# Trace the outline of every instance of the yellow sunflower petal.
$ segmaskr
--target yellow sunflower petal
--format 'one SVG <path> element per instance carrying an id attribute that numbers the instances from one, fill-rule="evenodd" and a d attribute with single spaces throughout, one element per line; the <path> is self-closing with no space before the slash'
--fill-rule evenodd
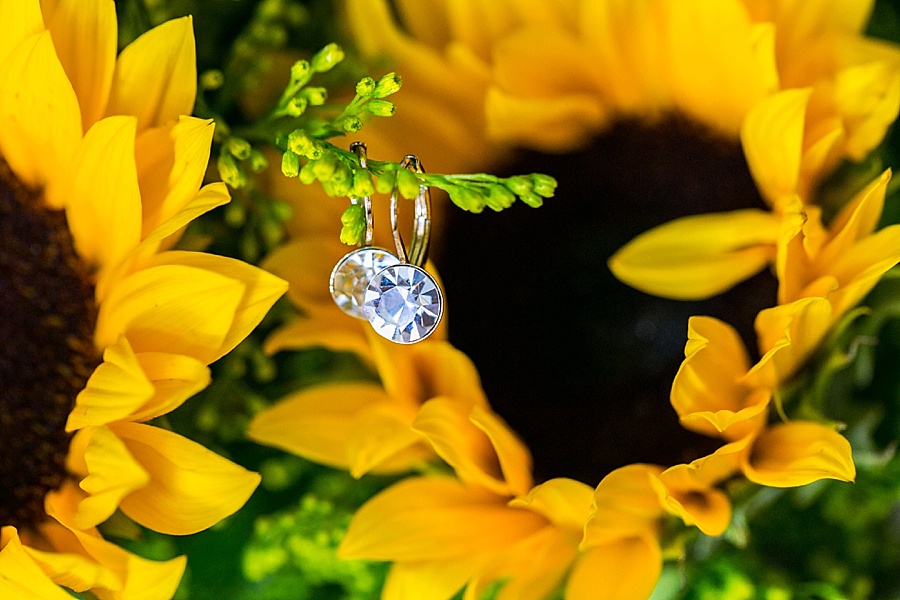
<path id="1" fill-rule="evenodd" d="M 128 423 L 117 423 L 110 427 L 123 442 L 137 462 L 151 475 L 147 486 L 133 492 L 121 501 L 121 508 L 125 514 L 142 525 L 159 532 L 175 535 L 187 535 L 210 527 L 233 513 L 243 505 L 258 485 L 260 478 L 258 474 L 249 471 L 219 456 L 198 444 L 171 432 L 147 425 Z"/>
<path id="2" fill-rule="evenodd" d="M 110 98 L 106 115 L 128 114 L 137 116 L 139 131 L 175 120 L 180 116 L 191 114 L 195 98 L 197 75 L 194 37 L 191 17 L 184 17 L 166 22 L 142 35 L 122 51 L 117 60 Z"/>
<path id="3" fill-rule="evenodd" d="M 121 333 L 126 334 L 135 352 L 170 352 L 194 357 L 208 364 L 219 356 L 232 327 L 236 313 L 246 293 L 245 285 L 239 281 L 205 269 L 178 265 L 162 265 L 141 270 L 127 277 L 112 290 L 100 310 L 95 335 L 95 342 L 102 347 L 113 343 Z"/>
<path id="4" fill-rule="evenodd" d="M 136 144 L 137 167 L 143 205 L 143 222 L 142 237 L 146 237 L 163 222 L 179 212 L 194 199 L 205 175 L 215 125 L 213 121 L 181 116 L 176 124 L 146 130 L 138 136 Z"/>
<path id="5" fill-rule="evenodd" d="M 46 25 L 50 32 L 61 62 L 78 98 L 81 110 L 83 128 L 88 129 L 103 116 L 111 87 L 116 56 L 117 34 L 117 22 L 114 2 L 110 0 L 60 0 L 49 14 L 45 14 Z"/>
<path id="6" fill-rule="evenodd" d="M 833 265 L 833 274 L 841 283 L 840 288 L 827 297 L 834 308 L 834 317 L 842 314 L 860 302 L 878 282 L 884 274 L 900 261 L 900 226 L 894 225 L 881 230 L 862 241 Z"/>
<path id="7" fill-rule="evenodd" d="M 811 89 L 793 89 L 779 92 L 760 102 L 750 110 L 744 121 L 741 132 L 742 144 L 749 168 L 762 194 L 771 204 L 778 206 L 782 198 L 797 191 L 800 171 L 806 108 L 811 93 Z"/>
<path id="8" fill-rule="evenodd" d="M 50 33 L 46 31 L 22 40 L 0 66 L 0 116 L 0 152 L 21 180 L 35 187 L 53 182 L 59 171 L 71 165 L 82 136 L 80 111 L 77 98 L 56 54 Z M 46 200 L 56 209 L 63 206 L 58 188 L 51 186 Z"/>
<path id="9" fill-rule="evenodd" d="M 684 464 L 671 467 L 658 476 L 659 490 L 668 510 L 681 518 L 687 526 L 696 525 L 705 535 L 714 536 L 722 535 L 731 521 L 732 510 L 728 496 L 722 492 L 709 486 L 709 482 L 705 481 L 701 471 L 702 463 L 688 465 Z"/>
<path id="10" fill-rule="evenodd" d="M 459 558 L 436 561 L 409 561 L 394 563 L 391 567 L 381 593 L 381 600 L 447 600 L 462 588 L 491 558 L 484 553 L 472 552 L 469 555 Z"/>
<path id="11" fill-rule="evenodd" d="M 525 496 L 533 486 L 532 469 L 532 457 L 528 448 L 503 419 L 499 415 L 488 408 L 480 405 L 473 405 L 469 417 L 470 421 L 488 437 L 495 453 L 505 480 L 511 492 L 517 496 Z"/>
<path id="12" fill-rule="evenodd" d="M 358 478 L 370 471 L 379 472 L 389 472 L 411 468 L 431 455 L 430 449 L 416 446 L 425 446 L 422 437 L 410 427 L 410 415 L 401 408 L 383 402 L 363 410 L 353 424 L 346 440 L 345 449 L 350 475 Z"/>
<path id="13" fill-rule="evenodd" d="M 577 555 L 577 542 L 553 526 L 547 526 L 540 531 L 496 556 L 494 560 L 478 573 L 478 577 L 468 585 L 462 600 L 477 600 L 482 597 L 485 589 L 493 582 L 504 582 L 502 587 L 495 597 L 498 600 L 544 600 L 556 589 Z"/>
<path id="14" fill-rule="evenodd" d="M 743 466 L 745 476 L 754 483 L 774 487 L 791 487 L 805 485 L 821 479 L 836 479 L 842 481 L 854 481 L 856 474 L 850 443 L 831 428 L 812 422 L 795 421 L 770 428 L 758 437 Z"/>
<path id="15" fill-rule="evenodd" d="M 887 170 L 858 193 L 848 204 L 844 206 L 829 226 L 831 236 L 815 258 L 818 263 L 825 265 L 831 264 L 838 260 L 850 250 L 854 244 L 871 234 L 875 229 L 882 215 L 887 187 L 891 177 L 891 171 Z"/>
<path id="16" fill-rule="evenodd" d="M 664 470 L 659 466 L 643 464 L 633 464 L 615 470 L 606 476 L 595 489 L 590 517 L 585 527 L 581 548 L 585 549 L 634 536 L 642 536 L 656 531 L 657 520 L 664 513 L 652 481 Z"/>
<path id="17" fill-rule="evenodd" d="M 244 291 L 230 326 L 222 343 L 213 356 L 212 361 L 217 360 L 229 352 L 242 341 L 259 323 L 271 307 L 287 290 L 288 286 L 287 282 L 261 269 L 238 260 L 211 254 L 196 252 L 170 251 L 156 255 L 151 264 L 160 265 L 184 266 L 203 270 L 223 276 L 240 283 Z"/>
<path id="18" fill-rule="evenodd" d="M 352 352 L 364 359 L 371 361 L 371 350 L 364 330 L 350 318 L 335 306 L 333 310 L 318 311 L 305 318 L 301 317 L 272 333 L 266 340 L 264 348 L 267 353 L 272 354 L 284 350 L 295 350 L 314 347 L 321 347 L 337 352 Z"/>
<path id="19" fill-rule="evenodd" d="M 43 552 L 26 546 L 25 551 L 53 582 L 77 592 L 81 592 L 98 588 L 117 591 L 122 587 L 118 577 L 110 568 L 100 564 L 90 557 L 74 553 L 54 551 Z"/>
<path id="20" fill-rule="evenodd" d="M 594 547 L 582 554 L 570 573 L 565 590 L 565 600 L 647 600 L 657 583 L 662 569 L 662 556 L 658 542 L 652 539 L 640 537 L 620 539 L 610 543 Z"/>
<path id="21" fill-rule="evenodd" d="M 0 529 L 0 591 L 5 598 L 27 598 L 33 600 L 71 600 L 71 596 L 55 585 L 27 553 L 18 536 L 17 530 L 9 525 Z"/>
<path id="22" fill-rule="evenodd" d="M 765 353 L 750 377 L 759 377 L 761 382 L 770 385 L 787 380 L 813 352 L 824 337 L 833 321 L 833 309 L 828 300 L 821 297 L 803 299 L 761 311 L 754 322 L 761 353 Z M 771 377 L 765 370 L 774 367 L 774 373 Z"/>
<path id="23" fill-rule="evenodd" d="M 835 78 L 835 102 L 839 113 L 847 124 L 846 153 L 851 160 L 860 161 L 883 140 L 888 129 L 897 118 L 900 107 L 900 72 L 896 57 L 892 62 L 882 61 L 849 67 L 840 71 Z"/>
<path id="24" fill-rule="evenodd" d="M 149 480 L 149 475 L 133 457 L 119 438 L 106 427 L 84 429 L 77 435 L 89 439 L 84 447 L 84 459 L 88 474 L 78 485 L 89 495 L 79 503 L 77 511 L 72 520 L 73 524 L 81 530 L 96 526 L 111 516 L 119 506 L 122 499 L 130 493 L 145 486 Z"/>
<path id="25" fill-rule="evenodd" d="M 340 558 L 400 561 L 453 560 L 471 556 L 473 561 L 472 541 L 477 539 L 479 552 L 495 553 L 536 532 L 547 524 L 546 519 L 529 511 L 509 508 L 505 498 L 466 486 L 455 479 L 447 477 L 422 477 L 405 479 L 375 496 L 357 511 L 338 550 Z"/>
<path id="26" fill-rule="evenodd" d="M 508 504 L 512 507 L 526 508 L 544 516 L 552 523 L 561 528 L 581 534 L 583 528 L 589 517 L 594 489 L 585 484 L 568 478 L 554 478 L 532 488 L 526 497 L 513 499 Z"/>
<path id="27" fill-rule="evenodd" d="M 348 448 L 356 419 L 365 410 L 381 404 L 391 404 L 390 400 L 378 385 L 367 383 L 344 383 L 315 387 L 289 396 L 255 416 L 248 429 L 247 437 L 257 442 L 275 447 L 324 464 L 341 468 L 348 468 Z"/>
<path id="28" fill-rule="evenodd" d="M 76 247 L 83 257 L 102 266 L 113 266 L 140 242 L 141 200 L 134 155 L 135 131 L 136 120 L 128 115 L 103 119 L 95 123 L 86 134 L 79 148 L 73 168 L 74 175 L 66 208 L 66 214 Z"/>
<path id="29" fill-rule="evenodd" d="M 147 421 L 170 412 L 182 404 L 186 400 L 206 387 L 211 381 L 210 370 L 203 362 L 189 356 L 151 352 L 138 354 L 136 357 L 144 373 L 154 386 L 154 395 L 141 408 L 128 415 L 128 420 L 138 422 Z"/>
<path id="30" fill-rule="evenodd" d="M 16 2 L 5 2 L 0 5 L 0 63 L 21 43 L 32 36 L 41 33 L 45 28 L 40 5 L 37 0 L 23 0 Z"/>
<path id="31" fill-rule="evenodd" d="M 759 271 L 774 258 L 778 229 L 778 220 L 773 214 L 761 210 L 747 209 L 727 213 L 698 215 L 677 219 L 643 233 L 621 248 L 609 261 L 609 267 L 616 277 L 627 284 L 642 291 L 667 298 L 687 300 L 707 298 L 722 292 Z"/>
<path id="32" fill-rule="evenodd" d="M 77 396 L 75 406 L 69 416 L 66 425 L 66 431 L 72 431 L 89 426 L 100 426 L 125 417 L 146 403 L 153 395 L 155 391 L 153 385 L 144 372 L 128 341 L 124 336 L 120 336 L 116 343 L 105 349 L 102 362 L 90 377 L 85 387 Z"/>

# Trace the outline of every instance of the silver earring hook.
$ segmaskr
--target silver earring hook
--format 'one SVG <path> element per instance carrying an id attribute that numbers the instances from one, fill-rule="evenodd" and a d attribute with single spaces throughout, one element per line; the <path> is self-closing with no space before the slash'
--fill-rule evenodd
<path id="1" fill-rule="evenodd" d="M 398 219 L 398 203 L 399 189 L 395 180 L 391 195 L 390 205 L 392 233 L 398 257 L 402 263 L 406 263 L 421 267 L 426 262 L 431 228 L 431 199 L 429 187 L 421 184 L 419 191 L 415 199 L 412 241 L 408 255 L 399 230 Z M 409 169 L 417 173 L 425 173 L 420 160 L 414 155 L 408 155 L 400 163 L 401 167 Z"/>
<path id="2" fill-rule="evenodd" d="M 372 246 L 374 238 L 374 222 L 372 212 L 372 201 L 370 196 L 366 196 L 361 199 L 365 217 L 365 228 L 364 239 L 361 246 Z M 367 170 L 367 152 L 366 145 L 362 142 L 353 142 L 350 146 L 350 150 L 355 153 L 362 168 Z M 351 198 L 351 204 L 358 204 L 361 200 L 356 198 Z"/>

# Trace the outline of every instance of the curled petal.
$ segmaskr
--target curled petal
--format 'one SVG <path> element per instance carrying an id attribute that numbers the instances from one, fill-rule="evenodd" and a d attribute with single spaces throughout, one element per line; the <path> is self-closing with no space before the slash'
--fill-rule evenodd
<path id="1" fill-rule="evenodd" d="M 510 501 L 510 506 L 526 508 L 544 516 L 552 523 L 564 530 L 574 531 L 576 535 L 580 535 L 590 515 L 593 490 L 586 484 L 568 478 L 554 478 L 536 486 L 523 498 L 517 498 Z"/>
<path id="2" fill-rule="evenodd" d="M 817 423 L 798 421 L 775 426 L 767 430 L 757 438 L 750 453 L 746 456 L 743 467 L 746 477 L 755 483 L 775 487 L 791 487 L 804 485 L 823 479 L 836 479 L 842 481 L 853 481 L 856 475 L 851 446 L 847 440 L 832 429 Z"/>
<path id="3" fill-rule="evenodd" d="M 35 600 L 71 600 L 71 596 L 53 583 L 31 556 L 25 550 L 14 527 L 7 526 L 0 529 L 0 592 L 6 598 L 27 598 Z"/>
<path id="4" fill-rule="evenodd" d="M 654 465 L 634 464 L 617 469 L 606 476 L 595 489 L 591 515 L 585 527 L 581 546 L 582 550 L 610 543 L 621 539 L 648 535 L 655 536 L 658 520 L 664 513 L 653 481 L 664 470 Z"/>
<path id="5" fill-rule="evenodd" d="M 657 583 L 662 569 L 662 554 L 657 539 L 650 537 L 627 537 L 589 548 L 576 562 L 570 574 L 566 585 L 565 596 L 566 600 L 647 600 Z"/>
<path id="6" fill-rule="evenodd" d="M 695 525 L 705 534 L 711 536 L 721 535 L 726 529 L 731 519 L 731 504 L 726 494 L 711 487 L 704 479 L 704 474 L 700 470 L 702 464 L 677 465 L 666 470 L 658 478 L 658 490 L 668 511 L 682 518 L 686 525 Z"/>
<path id="7" fill-rule="evenodd" d="M 718 214 L 707 214 L 680 218 L 643 233 L 621 248 L 609 261 L 609 269 L 622 281 L 642 291 L 664 297 L 683 300 L 708 298 L 722 292 L 759 271 L 774 258 L 778 229 L 778 220 L 773 214 L 760 210 L 748 209 Z"/>

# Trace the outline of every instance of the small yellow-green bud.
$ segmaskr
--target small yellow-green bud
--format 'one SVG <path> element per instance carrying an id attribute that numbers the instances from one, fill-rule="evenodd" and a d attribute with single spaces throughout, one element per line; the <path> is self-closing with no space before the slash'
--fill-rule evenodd
<path id="1" fill-rule="evenodd" d="M 395 110 L 395 106 L 393 102 L 381 99 L 373 99 L 365 105 L 367 111 L 375 116 L 386 117 L 392 116 Z"/>
<path id="2" fill-rule="evenodd" d="M 401 195 L 405 198 L 410 199 L 414 198 L 420 193 L 420 184 L 418 179 L 413 171 L 401 167 L 397 172 L 396 178 L 397 186 Z"/>
<path id="3" fill-rule="evenodd" d="M 489 189 L 489 193 L 485 198 L 485 202 L 488 207 L 495 211 L 500 211 L 509 207 L 515 202 L 516 196 L 508 189 L 501 185 L 492 185 Z"/>
<path id="4" fill-rule="evenodd" d="M 360 169 L 355 171 L 354 171 L 352 180 L 351 193 L 354 197 L 361 197 L 370 196 L 375 193 L 375 187 L 371 175 L 368 170 Z"/>
<path id="5" fill-rule="evenodd" d="M 301 169 L 298 177 L 301 182 L 306 185 L 312 184 L 316 179 L 316 175 L 314 170 L 316 161 L 312 160 L 303 165 Z"/>
<path id="6" fill-rule="evenodd" d="M 357 117 L 352 115 L 343 119 L 341 126 L 344 131 L 348 133 L 356 133 L 362 128 L 363 124 L 361 120 Z"/>
<path id="7" fill-rule="evenodd" d="M 207 90 L 215 90 L 221 87 L 224 82 L 224 76 L 221 70 L 215 69 L 205 71 L 201 74 L 199 82 L 202 89 Z"/>
<path id="8" fill-rule="evenodd" d="M 220 153 L 217 161 L 217 165 L 220 177 L 227 184 L 236 189 L 243 187 L 246 183 L 246 176 L 237 161 L 229 152 Z"/>
<path id="9" fill-rule="evenodd" d="M 300 171 L 300 157 L 295 153 L 290 150 L 284 152 L 282 159 L 282 163 L 281 168 L 282 172 L 285 176 L 290 178 L 297 177 Z"/>
<path id="10" fill-rule="evenodd" d="M 484 205 L 484 197 L 476 190 L 461 186 L 454 186 L 448 189 L 448 193 L 452 202 L 464 210 L 475 213 L 479 213 L 483 211 Z"/>
<path id="11" fill-rule="evenodd" d="M 537 208 L 543 205 L 543 198 L 540 196 L 532 192 L 532 193 L 521 194 L 519 197 L 525 204 L 533 208 Z"/>
<path id="12" fill-rule="evenodd" d="M 307 101 L 311 106 L 319 106 L 324 104 L 327 99 L 327 90 L 323 87 L 308 87 L 303 89 L 300 93 Z"/>
<path id="13" fill-rule="evenodd" d="M 331 43 L 320 50 L 314 55 L 311 61 L 311 66 L 314 71 L 319 72 L 325 72 L 330 70 L 337 64 L 343 60 L 345 55 L 343 49 L 335 43 Z"/>
<path id="14" fill-rule="evenodd" d="M 364 77 L 357 83 L 355 88 L 356 94 L 362 97 L 369 97 L 373 95 L 377 84 L 373 78 L 367 76 Z"/>
<path id="15" fill-rule="evenodd" d="M 311 66 L 309 62 L 305 60 L 299 60 L 293 64 L 291 68 L 291 79 L 293 83 L 296 83 L 307 80 L 311 74 Z"/>
<path id="16" fill-rule="evenodd" d="M 285 108 L 286 114 L 291 117 L 299 117 L 304 113 L 308 105 L 307 99 L 302 97 L 294 97 L 289 100 Z"/>
<path id="17" fill-rule="evenodd" d="M 226 145 L 229 152 L 239 160 L 245 160 L 250 157 L 252 150 L 250 143 L 245 139 L 236 137 L 232 137 L 227 140 Z"/>
<path id="18" fill-rule="evenodd" d="M 268 167 L 268 162 L 264 155 L 259 150 L 253 149 L 249 158 L 250 165 L 251 169 L 255 172 L 260 172 L 264 170 Z"/>
<path id="19" fill-rule="evenodd" d="M 301 129 L 297 129 L 290 133 L 288 137 L 288 149 L 297 154 L 312 160 L 316 160 L 322 157 L 322 150 L 317 141 L 307 135 L 305 131 Z"/>
<path id="20" fill-rule="evenodd" d="M 275 200 L 269 205 L 273 218 L 280 222 L 284 222 L 290 219 L 293 214 L 293 210 L 290 204 L 276 200 Z"/>
<path id="21" fill-rule="evenodd" d="M 387 170 L 377 177 L 375 185 L 377 192 L 384 194 L 391 193 L 396 177 L 397 170 Z"/>
<path id="22" fill-rule="evenodd" d="M 332 187 L 333 195 L 339 197 L 346 196 L 350 190 L 352 182 L 352 172 L 346 165 L 339 161 L 337 162 L 329 182 Z"/>
<path id="23" fill-rule="evenodd" d="M 533 184 L 532 179 L 528 176 L 515 176 L 509 178 L 504 182 L 505 186 L 511 190 L 515 194 L 519 196 L 533 192 Z"/>
<path id="24" fill-rule="evenodd" d="M 532 175 L 533 187 L 533 191 L 540 196 L 546 198 L 552 197 L 554 194 L 557 186 L 557 182 L 553 177 L 543 174 L 538 173 Z"/>
<path id="25" fill-rule="evenodd" d="M 341 217 L 342 227 L 340 238 L 341 242 L 350 245 L 358 244 L 362 239 L 365 227 L 365 219 L 364 210 L 361 204 L 351 204 L 343 213 Z"/>
<path id="26" fill-rule="evenodd" d="M 392 72 L 381 77 L 378 81 L 372 95 L 376 98 L 384 98 L 397 92 L 401 88 L 402 82 L 400 76 Z"/>
<path id="27" fill-rule="evenodd" d="M 236 228 L 240 227 L 246 222 L 246 211 L 242 203 L 238 201 L 231 201 L 226 207 L 224 213 L 225 222 L 230 226 Z"/>
<path id="28" fill-rule="evenodd" d="M 338 161 L 336 157 L 333 153 L 325 153 L 320 160 L 316 160 L 313 169 L 317 179 L 321 182 L 327 182 L 331 180 L 338 166 Z"/>

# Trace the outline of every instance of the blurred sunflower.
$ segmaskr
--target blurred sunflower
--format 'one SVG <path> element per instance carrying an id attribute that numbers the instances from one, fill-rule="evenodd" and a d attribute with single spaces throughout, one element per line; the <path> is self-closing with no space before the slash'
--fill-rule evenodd
<path id="1" fill-rule="evenodd" d="M 2 299 L 0 374 L 4 390 L 0 403 L 0 589 L 4 597 L 69 598 L 56 584 L 77 592 L 90 590 L 100 598 L 171 598 L 186 564 L 183 558 L 160 563 L 144 560 L 104 540 L 96 528 L 118 509 L 147 528 L 170 534 L 186 534 L 210 527 L 242 506 L 257 485 L 260 477 L 174 433 L 146 423 L 172 410 L 209 383 L 209 364 L 227 353 L 245 337 L 287 287 L 284 281 L 239 261 L 193 252 L 167 251 L 190 220 L 230 199 L 223 183 L 201 187 L 207 164 L 214 123 L 190 117 L 197 83 L 191 18 L 172 20 L 146 33 L 116 56 L 117 26 L 114 2 L 107 0 L 24 1 L 0 4 L 0 230 L 0 292 Z"/>

